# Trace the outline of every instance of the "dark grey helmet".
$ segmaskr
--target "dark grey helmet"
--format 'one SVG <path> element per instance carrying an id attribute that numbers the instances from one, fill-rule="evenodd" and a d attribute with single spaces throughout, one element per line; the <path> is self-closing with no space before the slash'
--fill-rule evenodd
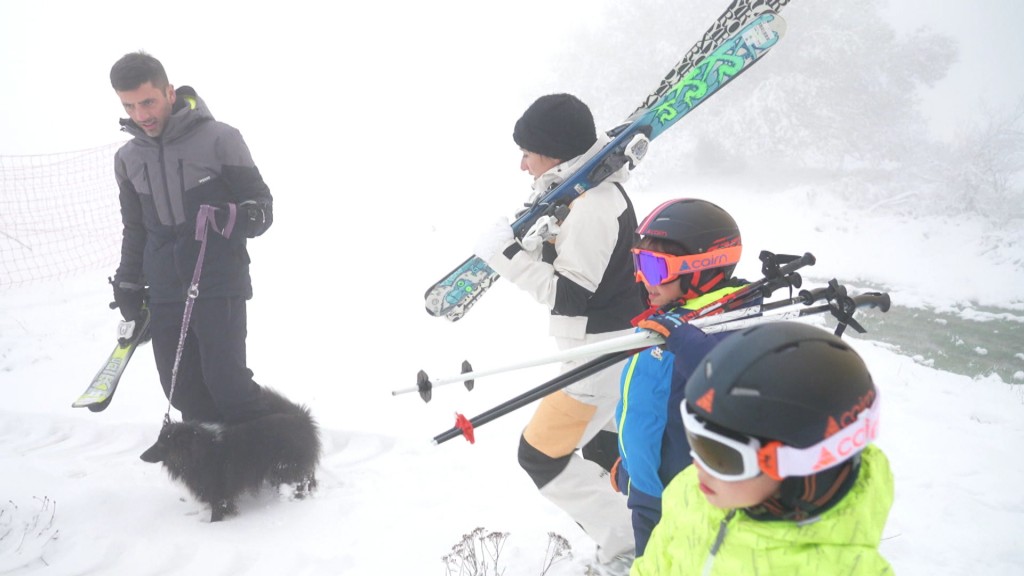
<path id="1" fill-rule="evenodd" d="M 845 341 L 825 330 L 797 322 L 772 322 L 743 330 L 726 338 L 703 359 L 689 379 L 685 387 L 686 406 L 701 419 L 728 430 L 765 440 L 775 440 L 789 446 L 805 448 L 816 444 L 838 430 L 854 422 L 860 413 L 873 405 L 877 392 L 869 371 L 861 358 Z"/>

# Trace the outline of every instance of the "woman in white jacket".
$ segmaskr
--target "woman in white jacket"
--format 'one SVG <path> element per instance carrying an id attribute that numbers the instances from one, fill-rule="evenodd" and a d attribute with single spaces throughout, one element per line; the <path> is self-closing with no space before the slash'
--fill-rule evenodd
<path id="1" fill-rule="evenodd" d="M 497 273 L 529 293 L 550 310 L 550 332 L 561 350 L 632 333 L 631 320 L 645 309 L 642 287 L 635 282 L 631 253 L 637 222 L 635 211 L 621 183 L 629 176 L 625 167 L 574 200 L 562 221 L 550 224 L 544 242 L 517 242 L 506 219 L 480 237 L 476 251 Z M 623 496 L 610 489 L 607 467 L 612 463 L 587 460 L 591 448 L 614 432 L 614 412 L 619 398 L 618 381 L 622 365 L 616 365 L 542 399 L 520 440 L 519 462 L 543 495 L 567 512 L 598 544 L 598 560 L 603 564 L 628 562 L 634 550 L 629 511 Z M 522 151 L 521 169 L 533 175 L 533 198 L 560 184 L 608 142 L 608 136 L 596 133 L 593 117 L 585 104 L 570 94 L 551 94 L 537 99 L 516 123 L 513 138 Z M 589 358 L 563 364 L 565 372 Z"/>

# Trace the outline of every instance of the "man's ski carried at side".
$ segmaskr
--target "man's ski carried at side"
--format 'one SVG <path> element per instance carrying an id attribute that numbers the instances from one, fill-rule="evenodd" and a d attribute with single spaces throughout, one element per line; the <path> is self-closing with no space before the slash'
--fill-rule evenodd
<path id="1" fill-rule="evenodd" d="M 90 411 L 97 412 L 104 410 L 110 403 L 119 381 L 131 357 L 140 344 L 147 342 L 150 338 L 150 317 L 148 309 L 143 308 L 138 319 L 129 321 L 121 320 L 118 326 L 118 343 L 103 366 L 97 373 L 86 390 L 72 405 L 72 407 L 88 407 Z"/>

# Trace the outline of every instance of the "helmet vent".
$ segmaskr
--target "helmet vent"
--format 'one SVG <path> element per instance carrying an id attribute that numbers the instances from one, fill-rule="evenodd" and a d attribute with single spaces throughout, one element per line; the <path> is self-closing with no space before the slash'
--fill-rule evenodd
<path id="1" fill-rule="evenodd" d="M 741 388 L 737 387 L 730 390 L 730 395 L 735 396 L 760 396 L 761 394 L 759 390 L 747 388 Z"/>
<path id="2" fill-rule="evenodd" d="M 790 342 L 792 343 L 787 343 L 781 346 L 774 350 L 775 353 L 783 353 L 795 349 L 799 348 L 800 344 L 799 342 Z"/>

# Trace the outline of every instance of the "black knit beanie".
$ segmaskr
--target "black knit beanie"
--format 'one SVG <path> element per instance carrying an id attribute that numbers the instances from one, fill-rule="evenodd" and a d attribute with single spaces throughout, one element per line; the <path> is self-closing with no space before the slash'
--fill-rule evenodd
<path id="1" fill-rule="evenodd" d="M 520 148 L 538 154 L 564 161 L 577 157 L 587 151 L 597 140 L 594 119 L 587 105 L 574 96 L 567 94 L 553 94 L 540 97 L 529 107 L 515 125 L 513 139 Z"/>

